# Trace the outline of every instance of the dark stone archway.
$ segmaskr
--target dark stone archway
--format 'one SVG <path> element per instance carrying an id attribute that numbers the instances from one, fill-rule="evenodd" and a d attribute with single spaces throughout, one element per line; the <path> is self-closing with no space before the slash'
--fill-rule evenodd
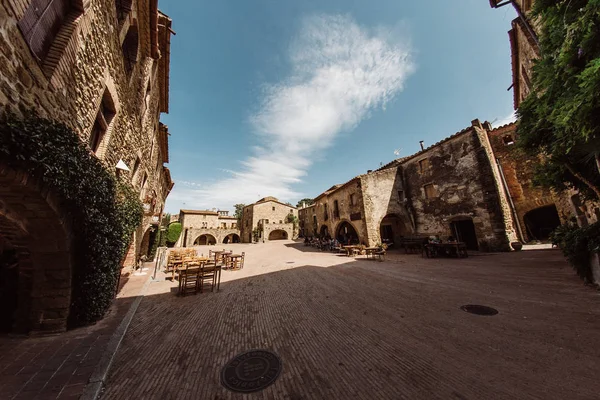
<path id="1" fill-rule="evenodd" d="M 279 229 L 270 231 L 268 240 L 270 241 L 277 240 L 283 240 L 288 239 L 288 234 L 285 230 Z"/>
<path id="2" fill-rule="evenodd" d="M 469 250 L 473 250 L 475 251 L 479 250 L 479 244 L 474 223 L 472 218 L 468 217 L 457 217 L 452 220 L 450 224 L 450 229 L 455 240 L 460 242 L 464 242 Z"/>
<path id="3" fill-rule="evenodd" d="M 16 286 L 16 293 L 13 297 L 12 310 L 3 313 L 4 323 L 10 331 L 17 332 L 41 331 L 48 332 L 58 332 L 66 330 L 71 298 L 72 267 L 71 262 L 71 239 L 67 221 L 58 205 L 60 204 L 49 189 L 26 173 L 0 165 L 0 187 L 4 189 L 0 194 L 0 235 L 4 244 L 2 253 L 10 258 L 10 251 L 15 253 L 2 267 L 5 280 Z"/>
<path id="4" fill-rule="evenodd" d="M 214 245 L 217 243 L 216 239 L 213 235 L 209 234 L 202 234 L 195 239 L 193 244 L 194 246 L 199 245 Z"/>
<path id="5" fill-rule="evenodd" d="M 398 215 L 394 214 L 387 214 L 382 220 L 380 224 L 380 233 L 381 243 L 392 244 L 397 244 L 399 246 L 406 231 L 404 222 Z"/>
<path id="6" fill-rule="evenodd" d="M 531 210 L 526 213 L 523 218 L 527 231 L 527 235 L 533 240 L 546 240 L 550 238 L 550 233 L 560 225 L 560 220 L 556 206 L 553 204 Z"/>
<path id="7" fill-rule="evenodd" d="M 343 221 L 338 224 L 335 232 L 335 236 L 337 240 L 341 243 L 346 244 L 360 244 L 360 238 L 356 230 L 351 223 L 347 221 Z"/>
<path id="8" fill-rule="evenodd" d="M 239 235 L 235 234 L 229 234 L 223 239 L 223 243 L 226 244 L 236 243 L 240 243 L 240 239 Z"/>

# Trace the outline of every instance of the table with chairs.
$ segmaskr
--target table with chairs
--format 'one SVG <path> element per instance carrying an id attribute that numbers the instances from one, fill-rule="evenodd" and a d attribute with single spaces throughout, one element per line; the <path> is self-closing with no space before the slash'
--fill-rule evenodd
<path id="1" fill-rule="evenodd" d="M 172 273 L 171 280 L 175 281 L 175 274 L 178 274 L 178 294 L 183 295 L 201 293 L 209 285 L 211 293 L 216 286 L 217 292 L 220 290 L 220 284 L 222 269 L 235 270 L 242 269 L 244 264 L 245 253 L 235 254 L 231 251 L 225 250 L 209 250 L 208 258 L 203 255 L 198 256 L 196 249 L 177 249 L 171 251 L 168 256 L 167 267 L 167 273 Z"/>

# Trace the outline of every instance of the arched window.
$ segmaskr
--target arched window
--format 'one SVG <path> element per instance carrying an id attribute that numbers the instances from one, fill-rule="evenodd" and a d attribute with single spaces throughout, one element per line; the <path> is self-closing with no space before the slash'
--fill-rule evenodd
<path id="1" fill-rule="evenodd" d="M 124 41 L 122 45 L 122 49 L 124 60 L 125 72 L 128 78 L 129 77 L 137 61 L 138 47 L 138 31 L 136 26 L 131 26 L 128 31 Z"/>
<path id="2" fill-rule="evenodd" d="M 29 6 L 26 10 L 18 25 L 28 45 L 38 61 L 44 61 L 61 29 L 67 19 L 71 17 L 73 19 L 82 13 L 81 1 L 67 0 L 32 0 Z"/>

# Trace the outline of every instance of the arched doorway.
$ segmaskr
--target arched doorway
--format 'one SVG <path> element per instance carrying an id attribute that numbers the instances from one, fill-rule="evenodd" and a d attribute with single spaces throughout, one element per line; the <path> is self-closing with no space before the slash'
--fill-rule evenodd
<path id="1" fill-rule="evenodd" d="M 209 234 L 202 234 L 196 238 L 193 244 L 194 246 L 199 245 L 214 245 L 217 243 L 216 239 L 213 235 Z"/>
<path id="2" fill-rule="evenodd" d="M 0 324 L 3 331 L 26 333 L 31 331 L 52 332 L 60 332 L 66 330 L 71 301 L 71 246 L 68 222 L 58 208 L 61 203 L 54 197 L 49 189 L 28 175 L 0 165 L 0 187 L 8 189 L 0 195 L 0 299 L 2 305 L 0 313 Z"/>
<path id="3" fill-rule="evenodd" d="M 321 238 L 325 238 L 329 236 L 328 227 L 326 225 L 322 225 L 320 231 L 320 236 Z"/>
<path id="4" fill-rule="evenodd" d="M 279 230 L 274 230 L 270 232 L 268 240 L 270 241 L 275 240 L 284 240 L 288 238 L 288 234 L 285 230 L 277 229 Z"/>
<path id="5" fill-rule="evenodd" d="M 139 256 L 144 256 L 148 257 L 150 254 L 151 247 L 154 242 L 157 230 L 157 229 L 153 227 L 149 227 L 145 232 L 140 245 Z"/>
<path id="6" fill-rule="evenodd" d="M 342 221 L 338 226 L 336 230 L 336 238 L 340 243 L 347 244 L 358 244 L 360 241 L 359 237 L 354 227 L 347 221 Z"/>
<path id="7" fill-rule="evenodd" d="M 223 243 L 225 244 L 236 243 L 240 243 L 240 239 L 239 235 L 233 233 L 228 235 L 223 239 Z"/>
<path id="8" fill-rule="evenodd" d="M 404 223 L 401 218 L 397 215 L 393 214 L 387 214 L 382 220 L 380 226 L 380 232 L 381 242 L 389 244 L 397 243 L 399 244 L 405 231 L 404 227 Z"/>
<path id="9" fill-rule="evenodd" d="M 526 213 L 523 218 L 529 238 L 532 240 L 546 240 L 550 238 L 550 233 L 560 225 L 560 220 L 556 206 L 553 204 L 534 209 Z"/>
<path id="10" fill-rule="evenodd" d="M 474 225 L 472 218 L 468 217 L 460 217 L 453 220 L 450 225 L 450 229 L 455 239 L 461 242 L 464 242 L 469 250 L 473 250 L 475 251 L 479 250 L 478 241 Z"/>

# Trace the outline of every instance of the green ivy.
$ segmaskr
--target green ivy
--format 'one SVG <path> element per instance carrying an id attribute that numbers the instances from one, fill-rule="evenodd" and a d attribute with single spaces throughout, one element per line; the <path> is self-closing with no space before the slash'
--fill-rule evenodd
<path id="1" fill-rule="evenodd" d="M 30 114 L 23 119 L 10 115 L 0 122 L 0 160 L 13 168 L 26 171 L 52 189 L 60 199 L 65 216 L 70 219 L 73 252 L 71 305 L 68 324 L 70 328 L 95 322 L 102 318 L 112 302 L 123 257 L 131 241 L 132 234 L 142 221 L 143 210 L 137 194 L 132 187 L 117 180 L 89 150 L 72 130 L 62 124 Z"/>
<path id="2" fill-rule="evenodd" d="M 558 227 L 551 235 L 553 243 L 558 244 L 564 255 L 580 277 L 587 283 L 592 282 L 593 278 L 590 260 L 591 254 L 600 252 L 600 222 L 581 228 L 574 224 L 568 224 Z"/>

